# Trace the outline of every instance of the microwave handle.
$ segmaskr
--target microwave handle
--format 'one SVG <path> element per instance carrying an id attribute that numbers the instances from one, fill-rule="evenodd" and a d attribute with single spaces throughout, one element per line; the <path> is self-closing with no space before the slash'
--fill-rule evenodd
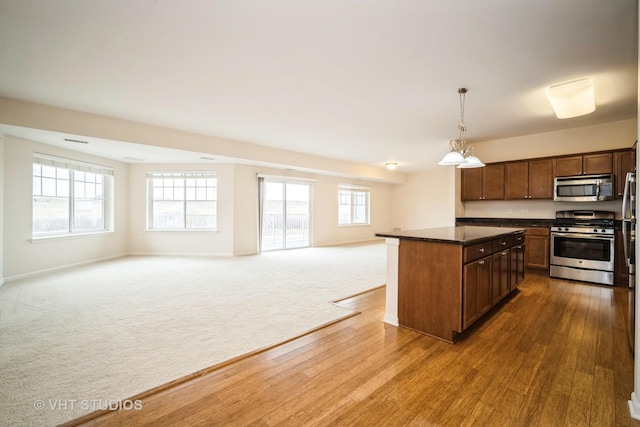
<path id="1" fill-rule="evenodd" d="M 596 200 L 599 200 L 600 196 L 600 186 L 601 180 L 597 180 L 596 183 Z"/>

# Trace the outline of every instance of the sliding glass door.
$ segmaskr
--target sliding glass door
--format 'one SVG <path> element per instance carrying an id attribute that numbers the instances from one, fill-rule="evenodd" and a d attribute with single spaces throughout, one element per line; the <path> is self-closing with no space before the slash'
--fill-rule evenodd
<path id="1" fill-rule="evenodd" d="M 286 249 L 306 247 L 310 246 L 310 183 L 301 182 L 275 181 L 263 179 L 261 193 L 261 251 L 279 250 Z"/>

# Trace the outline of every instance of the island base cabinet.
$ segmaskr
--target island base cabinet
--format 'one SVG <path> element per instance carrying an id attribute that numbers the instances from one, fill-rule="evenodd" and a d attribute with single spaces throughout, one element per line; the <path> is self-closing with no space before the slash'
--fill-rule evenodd
<path id="1" fill-rule="evenodd" d="M 400 240 L 398 245 L 397 284 L 398 298 L 397 315 L 400 326 L 452 343 L 458 340 L 463 333 L 513 291 L 517 285 L 524 277 L 525 256 L 524 247 L 525 236 L 521 233 L 513 235 L 488 239 L 469 245 L 404 238 Z"/>

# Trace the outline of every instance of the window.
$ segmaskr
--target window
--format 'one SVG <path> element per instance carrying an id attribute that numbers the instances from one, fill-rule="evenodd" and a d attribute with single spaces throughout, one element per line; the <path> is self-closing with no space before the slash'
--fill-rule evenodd
<path id="1" fill-rule="evenodd" d="M 154 172 L 148 174 L 148 180 L 150 200 L 149 207 L 149 229 L 172 230 L 192 229 L 213 230 L 217 229 L 217 180 L 215 172 Z"/>
<path id="2" fill-rule="evenodd" d="M 108 186 L 114 170 L 106 167 L 35 153 L 33 162 L 32 183 L 33 208 L 32 213 L 32 231 L 33 237 L 43 237 L 57 235 L 76 234 L 102 232 L 107 230 Z"/>
<path id="3" fill-rule="evenodd" d="M 370 192 L 369 187 L 363 186 L 339 185 L 338 190 L 338 225 L 370 224 L 369 212 Z"/>

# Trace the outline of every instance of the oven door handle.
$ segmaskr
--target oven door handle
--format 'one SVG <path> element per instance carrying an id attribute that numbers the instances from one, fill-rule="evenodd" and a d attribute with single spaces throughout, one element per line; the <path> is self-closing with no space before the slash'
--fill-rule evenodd
<path id="1" fill-rule="evenodd" d="M 605 235 L 591 234 L 569 233 L 562 233 L 554 232 L 550 234 L 553 236 L 551 237 L 556 236 L 563 237 L 586 238 L 594 238 L 608 240 L 614 240 L 614 236 L 612 235 Z"/>

